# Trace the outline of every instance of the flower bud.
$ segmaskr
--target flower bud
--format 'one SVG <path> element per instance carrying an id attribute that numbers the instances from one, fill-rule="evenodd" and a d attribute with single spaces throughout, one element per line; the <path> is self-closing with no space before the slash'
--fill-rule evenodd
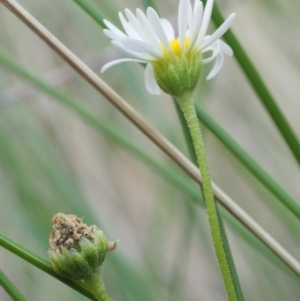
<path id="1" fill-rule="evenodd" d="M 105 258 L 106 252 L 110 250 L 111 243 L 109 243 L 103 232 L 95 226 L 88 226 L 83 223 L 81 219 L 73 215 L 66 215 L 58 212 L 53 218 L 53 229 L 50 235 L 49 241 L 51 249 L 48 252 L 50 259 L 51 266 L 55 272 L 61 276 L 76 280 L 84 279 L 92 275 L 99 270 Z"/>

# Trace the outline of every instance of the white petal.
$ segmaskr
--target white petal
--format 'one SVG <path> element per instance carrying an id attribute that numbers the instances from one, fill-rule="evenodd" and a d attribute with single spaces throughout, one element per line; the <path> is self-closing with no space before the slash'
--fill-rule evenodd
<path id="1" fill-rule="evenodd" d="M 132 61 L 133 62 L 138 62 L 145 63 L 145 61 L 143 61 L 135 59 L 128 58 L 124 58 L 122 59 L 118 59 L 110 62 L 104 65 L 101 69 L 101 73 L 105 72 L 106 70 L 115 65 L 120 63 Z"/>
<path id="2" fill-rule="evenodd" d="M 125 31 L 129 37 L 134 38 L 140 40 L 140 36 L 138 34 L 134 29 L 131 24 L 127 21 L 121 12 L 119 12 L 119 18 Z"/>
<path id="3" fill-rule="evenodd" d="M 139 22 L 135 16 L 129 9 L 125 9 L 125 13 L 131 25 L 136 32 L 137 32 L 141 39 L 142 40 L 146 42 L 149 42 L 148 38 L 143 29 L 143 26 Z"/>
<path id="4" fill-rule="evenodd" d="M 207 46 L 211 44 L 218 39 L 226 32 L 233 22 L 233 21 L 235 17 L 235 13 L 234 13 L 232 14 L 231 14 L 217 30 L 206 40 L 201 44 L 200 50 L 204 49 Z"/>
<path id="5" fill-rule="evenodd" d="M 202 60 L 202 63 L 205 64 L 210 62 L 216 58 L 217 56 L 221 51 L 221 46 L 219 42 L 219 41 L 220 40 L 216 41 L 213 45 L 206 47 L 204 52 L 208 51 L 212 51 L 213 52 L 211 56 L 207 58 Z"/>
<path id="6" fill-rule="evenodd" d="M 111 41 L 112 44 L 117 47 L 125 53 L 130 55 L 134 57 L 132 58 L 136 58 L 141 60 L 150 62 L 154 60 L 156 58 L 148 54 L 142 53 L 138 53 L 134 51 L 130 50 L 127 47 L 126 49 L 122 43 L 123 42 L 117 41 Z"/>
<path id="7" fill-rule="evenodd" d="M 125 38 L 123 37 L 122 37 L 116 33 L 107 29 L 103 29 L 103 33 L 112 40 L 116 40 L 119 41 Z"/>
<path id="8" fill-rule="evenodd" d="M 150 23 L 144 13 L 139 9 L 137 9 L 137 18 L 140 23 L 141 24 L 142 24 L 144 32 L 146 33 L 151 45 L 155 48 L 158 53 L 162 53 L 160 54 L 163 55 L 163 51 L 159 44 L 158 38 L 156 36 L 155 32 L 154 32 Z"/>
<path id="9" fill-rule="evenodd" d="M 180 0 L 178 11 L 178 27 L 179 41 L 182 48 L 185 46 L 185 42 L 187 29 L 188 17 L 189 4 L 189 0 Z"/>
<path id="10" fill-rule="evenodd" d="M 217 54 L 213 55 L 212 56 L 202 60 L 203 65 L 204 64 L 207 64 L 214 60 L 216 58 Z"/>
<path id="11" fill-rule="evenodd" d="M 195 0 L 194 13 L 194 20 L 193 25 L 190 31 L 190 43 L 188 49 L 189 50 L 193 47 L 196 41 L 199 31 L 201 25 L 203 10 L 203 5 L 201 1 Z"/>
<path id="12" fill-rule="evenodd" d="M 201 25 L 200 31 L 198 36 L 196 44 L 197 42 L 199 45 L 202 41 L 202 40 L 206 34 L 211 17 L 212 10 L 213 6 L 213 0 L 208 0 L 206 4 L 203 16 L 203 19 Z"/>
<path id="13" fill-rule="evenodd" d="M 219 40 L 222 52 L 223 52 L 229 56 L 233 56 L 233 51 L 231 47 L 226 43 L 221 40 Z"/>
<path id="14" fill-rule="evenodd" d="M 154 57 L 159 57 L 157 58 L 163 57 L 163 54 L 157 51 L 156 50 L 153 46 L 141 41 L 134 39 L 128 38 L 123 40 L 119 42 L 124 46 L 125 49 L 139 53 L 145 53 L 150 55 Z"/>
<path id="15" fill-rule="evenodd" d="M 113 32 L 121 37 L 126 37 L 126 35 L 115 26 L 110 22 L 104 19 L 103 21 L 109 30 Z"/>
<path id="16" fill-rule="evenodd" d="M 149 7 L 147 10 L 147 16 L 150 23 L 156 33 L 158 38 L 167 50 L 171 51 L 171 48 L 166 34 L 159 18 L 159 17 L 156 12 L 153 8 Z"/>
<path id="17" fill-rule="evenodd" d="M 219 55 L 217 57 L 216 62 L 213 68 L 209 74 L 206 78 L 206 80 L 209 80 L 213 78 L 220 70 L 223 64 L 224 60 L 224 56 L 222 52 L 219 52 Z"/>
<path id="18" fill-rule="evenodd" d="M 188 26 L 189 30 L 192 28 L 194 19 L 193 16 L 193 11 L 192 6 L 190 1 L 188 1 Z"/>
<path id="19" fill-rule="evenodd" d="M 160 95 L 161 93 L 160 89 L 156 81 L 154 74 L 153 68 L 151 64 L 148 64 L 145 69 L 145 75 L 144 73 L 145 78 L 145 82 L 146 88 L 148 92 L 154 95 Z"/>
<path id="20" fill-rule="evenodd" d="M 163 27 L 169 41 L 173 40 L 175 37 L 175 35 L 174 30 L 172 25 L 167 19 L 161 18 L 160 20 L 162 27 Z"/>

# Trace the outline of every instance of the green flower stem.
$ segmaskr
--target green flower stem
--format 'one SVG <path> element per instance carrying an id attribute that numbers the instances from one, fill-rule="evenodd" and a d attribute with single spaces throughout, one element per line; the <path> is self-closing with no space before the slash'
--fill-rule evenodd
<path id="1" fill-rule="evenodd" d="M 182 110 L 191 134 L 199 168 L 202 176 L 202 185 L 208 217 L 211 233 L 216 254 L 224 283 L 228 298 L 231 301 L 238 301 L 237 296 L 230 269 L 229 268 L 227 257 L 225 251 L 220 229 L 219 221 L 216 204 L 214 198 L 211 182 L 209 169 L 207 160 L 201 131 L 197 117 L 191 94 L 186 94 L 176 98 Z"/>
<path id="2" fill-rule="evenodd" d="M 220 229 L 221 234 L 226 255 L 227 255 L 228 263 L 236 291 L 237 297 L 239 301 L 244 301 L 244 298 L 240 283 L 233 259 L 225 230 L 222 219 L 219 211 L 217 206 L 217 212 L 219 217 L 219 221 Z M 189 130 L 189 129 L 185 120 L 184 116 L 176 98 L 173 97 L 174 104 L 179 117 L 186 141 L 186 142 L 191 160 L 194 164 L 197 164 L 197 158 L 195 153 L 193 144 Z M 199 118 L 199 116 L 197 108 L 196 107 L 197 118 Z"/>
<path id="3" fill-rule="evenodd" d="M 84 281 L 94 296 L 95 296 L 98 301 L 113 301 L 108 295 L 100 274 L 100 271 L 97 272 L 93 274 L 89 277 L 84 278 Z"/>

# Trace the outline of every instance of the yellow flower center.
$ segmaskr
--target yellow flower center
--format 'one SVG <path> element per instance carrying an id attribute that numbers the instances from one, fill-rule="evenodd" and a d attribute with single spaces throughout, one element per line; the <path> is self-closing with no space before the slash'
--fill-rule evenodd
<path id="1" fill-rule="evenodd" d="M 179 40 L 178 39 L 174 39 L 168 43 L 170 43 L 170 46 L 173 53 L 179 56 L 180 55 L 182 51 Z M 184 48 L 187 49 L 190 43 L 190 38 L 186 38 Z M 165 55 L 168 56 L 169 56 L 169 52 L 162 44 L 161 46 Z"/>

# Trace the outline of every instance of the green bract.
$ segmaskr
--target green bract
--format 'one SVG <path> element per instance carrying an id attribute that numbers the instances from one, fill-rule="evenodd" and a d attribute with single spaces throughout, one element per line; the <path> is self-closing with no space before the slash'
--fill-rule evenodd
<path id="1" fill-rule="evenodd" d="M 101 230 L 97 230 L 92 236 L 91 241 L 83 237 L 76 246 L 76 248 L 69 249 L 65 247 L 61 247 L 61 250 L 54 251 L 50 250 L 48 252 L 50 259 L 51 266 L 55 272 L 61 276 L 76 280 L 80 280 L 85 278 L 96 272 L 100 267 L 104 261 L 106 253 L 108 250 L 108 242 L 105 236 Z"/>
<path id="2" fill-rule="evenodd" d="M 160 59 L 156 59 L 152 64 L 156 81 L 160 88 L 166 93 L 173 96 L 177 97 L 189 93 L 193 92 L 199 80 L 202 68 L 201 52 L 191 51 L 188 52 L 184 51 L 178 55 L 171 52 L 167 54 L 164 58 Z"/>

